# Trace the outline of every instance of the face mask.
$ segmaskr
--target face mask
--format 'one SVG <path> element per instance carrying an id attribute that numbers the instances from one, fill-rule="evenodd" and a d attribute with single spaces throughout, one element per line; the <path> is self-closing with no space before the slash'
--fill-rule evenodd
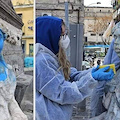
<path id="1" fill-rule="evenodd" d="M 113 29 L 113 35 L 115 40 L 114 45 L 115 52 L 116 52 L 120 59 L 120 22 L 118 23 L 117 23 Z"/>
<path id="2" fill-rule="evenodd" d="M 70 43 L 70 38 L 69 40 L 68 34 L 64 39 L 64 35 L 60 41 L 60 44 L 63 49 L 67 49 Z"/>

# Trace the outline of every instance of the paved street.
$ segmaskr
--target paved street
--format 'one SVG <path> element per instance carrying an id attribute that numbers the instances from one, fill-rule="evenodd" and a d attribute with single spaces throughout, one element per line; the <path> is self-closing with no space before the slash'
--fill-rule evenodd
<path id="1" fill-rule="evenodd" d="M 89 97 L 87 98 L 86 99 L 86 110 L 84 111 L 81 110 L 79 106 L 79 104 L 75 105 L 73 109 L 73 113 L 72 118 L 71 120 L 89 120 L 90 116 L 90 97 Z"/>

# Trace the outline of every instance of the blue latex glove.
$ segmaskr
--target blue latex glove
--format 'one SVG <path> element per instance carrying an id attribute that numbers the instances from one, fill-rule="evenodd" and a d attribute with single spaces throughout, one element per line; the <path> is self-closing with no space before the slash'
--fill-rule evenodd
<path id="1" fill-rule="evenodd" d="M 106 71 L 109 69 L 109 66 L 108 66 L 104 68 L 99 69 L 99 66 L 95 67 L 97 68 L 93 68 L 92 73 L 92 75 L 94 79 L 100 81 L 104 81 L 102 80 L 108 81 L 112 79 L 114 75 L 114 73 L 112 69 L 111 68 L 109 72 Z"/>

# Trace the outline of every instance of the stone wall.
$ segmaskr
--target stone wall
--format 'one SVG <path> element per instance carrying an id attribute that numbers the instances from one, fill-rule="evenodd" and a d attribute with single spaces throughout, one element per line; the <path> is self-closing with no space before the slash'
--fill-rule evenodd
<path id="1" fill-rule="evenodd" d="M 37 1 L 36 2 L 36 17 L 41 16 L 44 14 L 46 14 L 62 18 L 64 21 L 65 19 L 65 8 L 64 1 L 60 0 L 59 1 L 53 0 L 51 1 L 47 0 L 43 1 L 39 0 Z M 77 0 L 71 0 L 69 4 L 69 23 L 81 23 L 79 22 L 83 23 L 84 19 L 84 5 L 83 7 L 84 0 L 81 0 L 81 2 Z"/>

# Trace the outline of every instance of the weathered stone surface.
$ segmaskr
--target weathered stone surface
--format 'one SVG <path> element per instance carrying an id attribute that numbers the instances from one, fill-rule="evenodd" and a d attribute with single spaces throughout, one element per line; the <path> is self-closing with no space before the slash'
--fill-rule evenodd
<path id="1" fill-rule="evenodd" d="M 22 73 L 23 73 L 24 66 L 23 55 L 21 44 L 21 42 L 22 30 L 19 29 L 10 24 L 5 21 L 1 19 L 0 20 L 0 27 L 4 32 L 10 36 L 12 35 L 13 37 L 14 35 L 14 39 L 16 42 L 16 44 L 12 44 L 11 41 L 10 43 L 11 37 L 9 37 L 7 41 L 5 41 L 3 52 L 3 55 L 6 62 L 7 63 L 11 65 L 12 65 L 14 71 L 16 75 L 17 76 L 21 74 Z M 20 39 L 17 39 L 18 36 Z"/>
<path id="2" fill-rule="evenodd" d="M 39 0 L 37 1 L 36 2 L 36 17 L 41 16 L 42 16 L 43 12 L 44 13 L 48 14 L 46 13 L 53 15 L 51 16 L 56 16 L 62 18 L 64 21 L 65 19 L 65 6 L 64 1 L 59 0 L 59 2 L 56 2 L 56 0 L 51 0 L 53 1 L 48 2 L 45 0 L 44 2 Z M 69 2 L 73 4 L 69 4 L 69 22 L 72 23 L 81 23 L 79 22 L 83 23 L 84 19 L 84 5 L 83 7 L 84 0 L 78 1 L 71 0 L 71 1 Z"/>
<path id="3" fill-rule="evenodd" d="M 117 72 L 117 73 L 114 77 L 111 82 L 108 82 L 106 86 L 107 87 L 107 91 L 108 91 L 103 100 L 103 103 L 105 107 L 107 110 L 107 111 L 96 117 L 89 119 L 92 120 L 119 120 L 120 118 L 120 100 L 119 102 L 120 96 L 120 68 Z M 111 95 L 108 95 L 109 94 Z"/>
<path id="4" fill-rule="evenodd" d="M 33 77 L 31 75 L 27 75 L 23 73 L 22 74 L 21 73 L 19 77 L 17 77 L 17 85 L 15 93 L 16 99 L 19 105 L 20 105 L 22 100 L 27 87 L 31 84 Z M 29 92 L 32 94 L 34 93 Z"/>
<path id="5" fill-rule="evenodd" d="M 6 3 L 5 4 L 12 8 L 13 10 L 13 6 L 11 0 L 0 0 Z"/>
<path id="6" fill-rule="evenodd" d="M 0 18 L 1 18 L 5 21 L 9 23 L 17 28 L 21 29 L 23 25 L 21 18 L 19 17 L 13 9 L 12 5 L 10 0 L 1 0 L 0 3 Z"/>
<path id="7" fill-rule="evenodd" d="M 13 68 L 14 73 L 16 74 L 17 84 L 15 94 L 16 99 L 19 105 L 20 105 L 21 102 L 23 98 L 24 94 L 26 91 L 26 90 L 30 84 L 30 82 L 32 87 L 32 79 L 33 79 L 32 75 L 28 75 L 24 74 L 24 63 L 22 47 L 21 46 L 22 30 L 21 31 L 23 24 L 21 18 L 16 14 L 13 8 L 10 0 L 1 0 L 0 3 L 0 30 L 1 28 L 3 32 L 6 33 L 7 37 L 4 45 L 3 54 L 5 60 L 7 64 L 10 64 Z M 34 101 L 31 101 L 31 103 L 28 105 L 27 101 L 27 108 L 32 109 L 32 103 Z M 33 89 L 29 89 L 32 91 L 27 90 L 27 91 L 31 93 L 26 93 L 29 94 L 33 93 Z M 30 114 L 29 117 L 32 116 L 33 116 L 33 112 L 31 109 L 31 115 L 28 111 L 28 114 Z M 32 96 L 31 100 L 33 98 L 33 94 Z"/>
<path id="8" fill-rule="evenodd" d="M 33 113 L 32 115 L 33 111 L 33 96 L 34 98 L 33 93 L 33 80 L 27 88 L 23 99 L 21 103 L 21 107 L 24 112 L 28 117 L 29 120 L 33 120 Z"/>

